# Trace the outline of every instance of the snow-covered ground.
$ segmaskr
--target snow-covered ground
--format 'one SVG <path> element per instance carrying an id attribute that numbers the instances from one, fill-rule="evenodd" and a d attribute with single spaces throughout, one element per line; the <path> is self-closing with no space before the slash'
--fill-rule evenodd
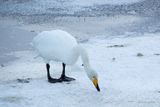
<path id="1" fill-rule="evenodd" d="M 160 107 L 160 45 L 160 23 L 159 19 L 160 13 L 160 4 L 159 0 L 80 0 L 26 0 L 2 0 L 0 3 L 0 78 L 0 107 L 86 107 L 149 107 Z M 68 76 L 76 77 L 76 81 L 63 83 L 52 84 L 47 82 L 45 63 L 43 61 L 32 48 L 30 44 L 31 40 L 39 31 L 58 29 L 65 30 L 73 35 L 81 45 L 82 45 L 87 49 L 90 59 L 91 64 L 99 75 L 99 85 L 101 89 L 101 92 L 97 92 L 95 88 L 86 75 L 80 59 L 74 66 L 67 66 L 66 71 Z M 62 69 L 61 63 L 51 62 L 51 73 L 53 77 L 60 77 Z"/>
<path id="2" fill-rule="evenodd" d="M 36 14 L 56 13 L 64 14 L 65 13 L 73 13 L 77 11 L 82 11 L 80 10 L 85 8 L 84 7 L 96 5 L 101 5 L 108 4 L 113 5 L 130 4 L 139 2 L 144 0 L 110 0 L 44 0 L 46 1 L 42 0 L 8 0 L 7 1 L 3 0 L 5 1 L 0 1 L 1 4 L 0 5 L 1 6 L 0 9 L 1 9 L 0 12 L 5 13 L 3 12 L 10 13 L 21 14 L 25 15 Z"/>
<path id="3" fill-rule="evenodd" d="M 44 0 L 1 0 L 0 3 L 0 16 L 13 16 L 17 19 L 22 17 L 22 19 L 24 18 L 32 20 L 40 20 L 37 18 L 42 16 L 47 20 L 48 18 L 51 19 L 55 17 L 68 16 L 74 16 L 78 17 L 85 16 L 109 16 L 120 14 L 129 14 L 145 16 L 160 16 L 160 4 L 159 0 Z"/>
<path id="4" fill-rule="evenodd" d="M 35 57 L 38 55 L 33 51 L 18 51 L 10 53 L 11 54 L 18 58 L 18 59 L 9 63 L 5 66 L 0 68 L 0 106 L 3 107 L 38 107 L 36 106 L 43 107 L 80 107 L 84 106 L 101 107 L 153 107 L 160 107 L 160 71 L 160 45 L 159 47 L 160 39 L 160 33 L 148 34 L 147 33 L 140 37 L 116 38 L 105 39 L 102 37 L 95 37 L 84 43 L 81 43 L 88 51 L 90 59 L 91 65 L 95 68 L 99 75 L 99 84 L 102 92 L 97 92 L 93 85 L 87 77 L 81 65 L 83 63 L 79 60 L 76 65 L 72 66 L 67 66 L 67 71 L 66 71 L 68 75 L 76 78 L 76 81 L 68 83 L 63 83 L 51 84 L 47 82 L 45 65 L 40 57 Z M 52 76 L 59 77 L 61 73 L 61 63 L 51 62 L 51 68 Z M 23 79 L 27 81 L 28 83 L 23 83 Z M 22 82 L 16 79 L 22 79 Z"/>

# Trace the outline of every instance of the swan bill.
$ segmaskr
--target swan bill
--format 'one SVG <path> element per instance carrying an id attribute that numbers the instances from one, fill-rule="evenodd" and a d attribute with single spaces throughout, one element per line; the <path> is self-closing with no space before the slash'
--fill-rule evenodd
<path id="1" fill-rule="evenodd" d="M 98 83 L 96 87 L 97 91 L 101 92 L 100 91 L 100 89 Z"/>
<path id="2" fill-rule="evenodd" d="M 100 89 L 98 84 L 98 80 L 96 79 L 95 79 L 92 81 L 98 92 L 99 91 L 100 93 Z"/>

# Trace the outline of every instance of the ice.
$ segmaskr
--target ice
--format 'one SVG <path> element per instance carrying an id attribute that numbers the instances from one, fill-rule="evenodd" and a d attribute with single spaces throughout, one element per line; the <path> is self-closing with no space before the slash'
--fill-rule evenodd
<path id="1" fill-rule="evenodd" d="M 100 5 L 105 4 L 110 4 L 114 5 L 117 4 L 115 5 L 128 4 L 135 3 L 143 0 L 117 0 L 119 1 L 115 0 L 98 0 L 100 1 L 96 0 L 74 0 L 73 3 L 77 5 L 84 6 L 91 6 L 96 4 Z"/>
<path id="2" fill-rule="evenodd" d="M 160 33 L 159 8 L 160 4 L 159 0 L 44 0 L 1 0 L 0 3 L 0 81 L 0 107 L 87 107 L 160 107 L 160 71 Z M 83 68 L 81 59 L 73 66 L 66 66 L 66 70 L 67 76 L 75 77 L 76 81 L 52 84 L 47 81 L 47 74 L 44 62 L 31 47 L 30 43 L 35 35 L 42 31 L 53 30 L 56 29 L 62 29 L 72 34 L 83 47 L 85 47 L 89 55 L 90 63 L 99 75 L 99 85 L 102 92 L 98 92 L 88 78 Z M 51 73 L 52 77 L 59 78 L 62 71 L 62 63 L 51 61 Z"/>
<path id="3" fill-rule="evenodd" d="M 102 92 L 98 93 L 87 77 L 83 69 L 82 62 L 78 61 L 76 65 L 72 66 L 67 66 L 67 75 L 71 76 L 76 78 L 76 81 L 69 83 L 62 83 L 52 84 L 47 82 L 45 64 L 40 57 L 35 58 L 36 54 L 34 51 L 21 51 L 13 52 L 12 54 L 19 58 L 13 62 L 4 67 L 0 68 L 0 79 L 1 81 L 0 86 L 0 90 L 4 93 L 0 93 L 0 106 L 14 106 L 18 107 L 22 106 L 25 107 L 29 106 L 34 107 L 38 106 L 41 107 L 47 106 L 48 107 L 60 107 L 64 106 L 71 107 L 77 106 L 79 107 L 86 106 L 90 106 L 97 107 L 95 106 L 105 107 L 107 106 L 112 107 L 116 106 L 121 107 L 129 107 L 140 106 L 151 107 L 149 106 L 159 107 L 160 103 L 159 91 L 160 89 L 159 83 L 160 79 L 159 65 L 160 63 L 160 57 L 155 55 L 155 53 L 160 53 L 160 49 L 159 45 L 160 39 L 160 33 L 150 34 L 145 33 L 144 36 L 139 37 L 117 38 L 111 39 L 93 38 L 85 43 L 81 43 L 88 51 L 91 63 L 94 69 L 95 68 L 99 75 L 99 79 L 101 91 Z M 61 63 L 51 62 L 51 72 L 53 77 L 59 77 L 61 73 Z M 28 83 L 20 83 L 16 80 L 20 78 L 20 79 L 31 78 Z M 144 55 L 142 57 L 138 57 L 136 54 L 140 52 Z M 116 45 L 123 45 L 123 47 L 113 47 Z M 114 60 L 111 58 L 115 58 Z"/>

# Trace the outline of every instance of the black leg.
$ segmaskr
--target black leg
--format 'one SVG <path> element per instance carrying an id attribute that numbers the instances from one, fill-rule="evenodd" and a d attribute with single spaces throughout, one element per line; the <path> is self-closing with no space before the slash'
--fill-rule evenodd
<path id="1" fill-rule="evenodd" d="M 65 75 L 65 66 L 66 66 L 63 62 L 62 64 L 62 68 L 63 66 L 61 78 L 62 77 L 66 76 Z"/>
<path id="2" fill-rule="evenodd" d="M 76 79 L 69 77 L 68 78 L 65 74 L 65 68 L 66 64 L 62 63 L 62 67 L 63 67 L 62 73 L 60 79 L 60 80 L 65 81 L 72 81 Z"/>
<path id="3" fill-rule="evenodd" d="M 48 63 L 46 64 L 47 74 L 48 80 L 51 79 L 50 72 L 49 73 L 50 65 Z"/>
<path id="4" fill-rule="evenodd" d="M 46 66 L 47 72 L 48 82 L 52 83 L 61 82 L 62 82 L 62 80 L 53 78 L 50 76 L 50 70 L 49 72 L 50 66 L 47 62 Z"/>

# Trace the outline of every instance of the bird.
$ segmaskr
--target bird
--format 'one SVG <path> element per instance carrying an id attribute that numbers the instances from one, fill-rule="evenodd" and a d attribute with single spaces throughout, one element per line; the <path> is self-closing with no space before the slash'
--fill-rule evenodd
<path id="1" fill-rule="evenodd" d="M 92 68 L 90 64 L 88 54 L 86 50 L 82 45 L 78 44 L 76 40 L 72 35 L 67 32 L 63 30 L 57 29 L 58 30 L 43 31 L 33 38 L 32 43 L 33 46 L 38 54 L 38 55 L 42 57 L 46 65 L 47 74 L 48 82 L 51 83 L 63 82 L 67 81 L 69 82 L 75 80 L 74 78 L 69 77 L 65 75 L 65 69 L 66 65 L 74 65 L 78 59 L 80 57 L 81 57 L 83 64 L 84 70 L 85 70 L 88 77 L 92 82 L 97 90 L 97 91 L 101 91 L 100 90 L 98 83 L 98 76 L 97 72 L 93 69 Z M 62 64 L 62 73 L 59 79 L 51 77 L 50 72 L 50 61 L 54 61 L 61 62 Z"/>

